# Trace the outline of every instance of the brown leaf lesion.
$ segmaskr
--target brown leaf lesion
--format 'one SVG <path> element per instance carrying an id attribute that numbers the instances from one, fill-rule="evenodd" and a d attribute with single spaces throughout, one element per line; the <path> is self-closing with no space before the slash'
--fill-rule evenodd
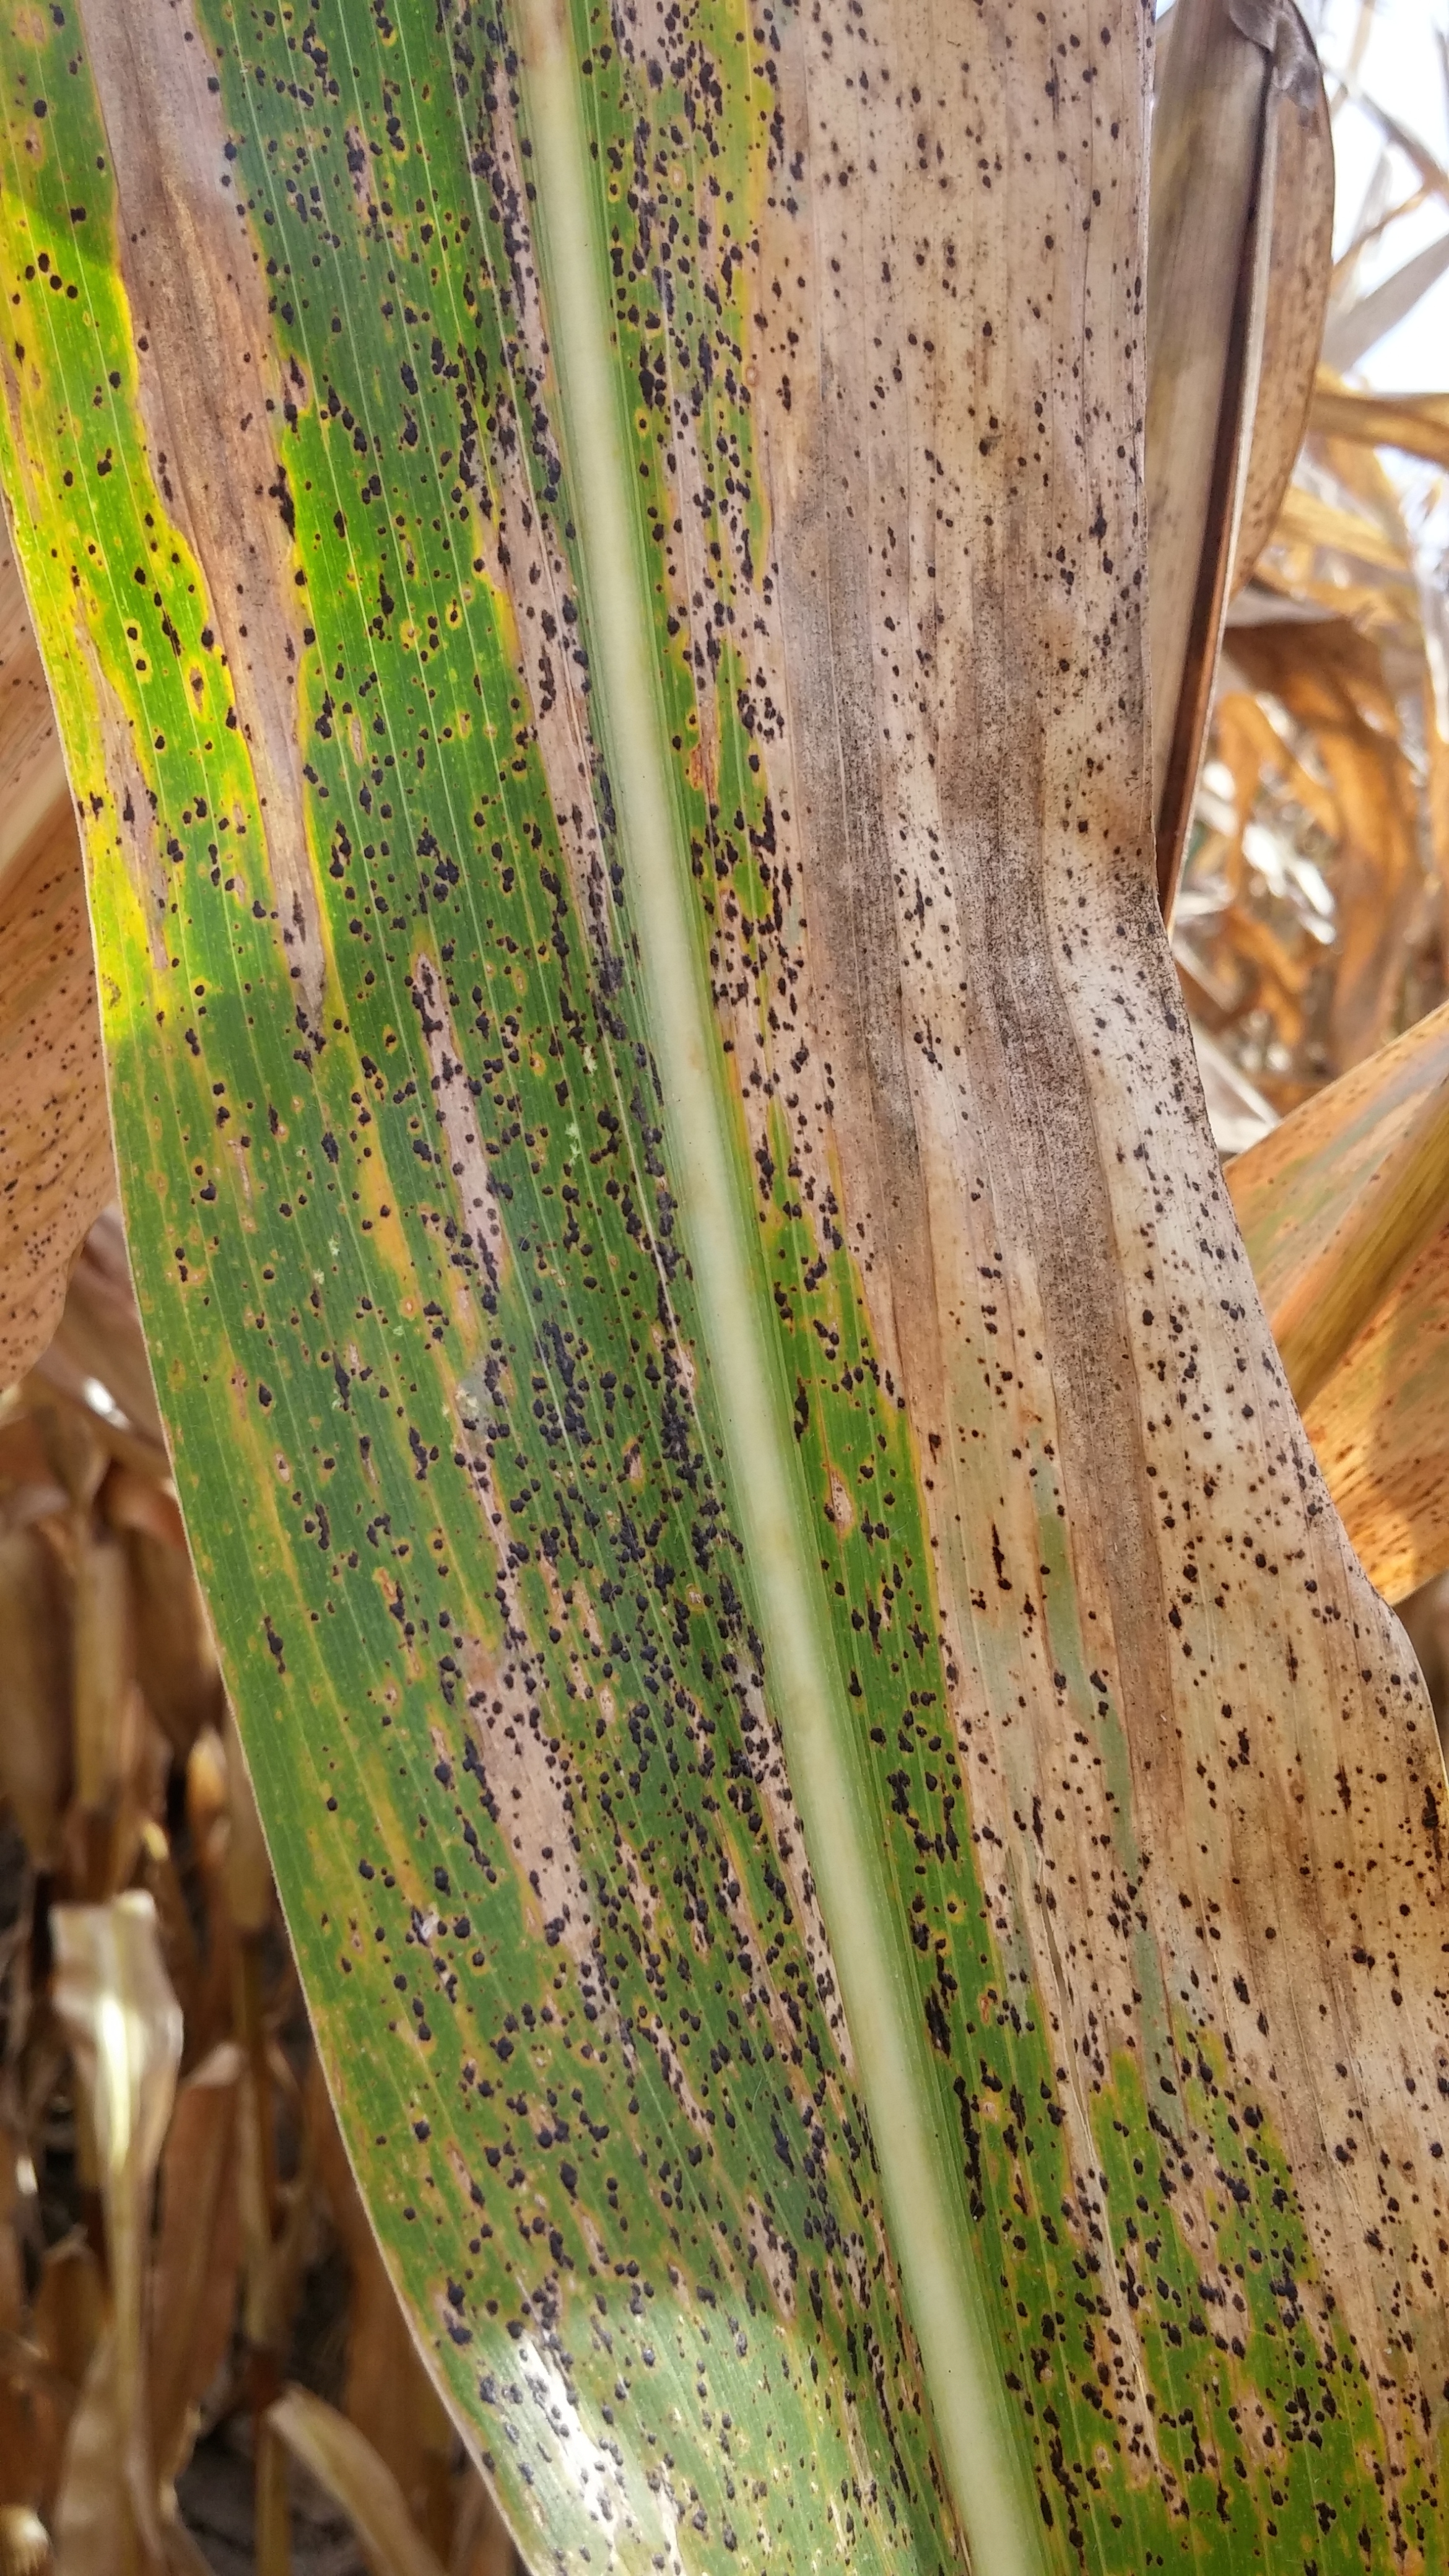
<path id="1" fill-rule="evenodd" d="M 84 11 L 89 59 L 106 125 L 118 196 L 118 255 L 134 325 L 140 407 L 157 488 L 197 562 L 206 566 L 209 613 L 252 768 L 274 913 L 304 1023 L 315 1029 L 326 972 L 321 909 L 314 874 L 302 766 L 298 689 L 305 638 L 283 429 L 311 400 L 294 360 L 284 370 L 275 345 L 259 261 L 226 188 L 228 137 L 205 68 L 209 55 L 188 8 L 148 0 L 124 11 L 90 4 Z"/>

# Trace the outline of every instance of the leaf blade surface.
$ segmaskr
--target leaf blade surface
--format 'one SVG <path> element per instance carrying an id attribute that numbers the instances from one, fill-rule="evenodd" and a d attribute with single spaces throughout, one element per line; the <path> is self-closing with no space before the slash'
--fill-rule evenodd
<path id="1" fill-rule="evenodd" d="M 8 49 L 6 257 L 23 345 L 4 467 L 86 810 L 132 1233 L 182 1491 L 335 2093 L 387 2258 L 516 2520 L 581 2569 L 606 2529 L 625 2564 L 949 2561 L 956 2548 L 773 1693 L 779 1688 L 729 1487 L 721 1381 L 656 1074 L 666 1069 L 595 685 L 612 603 L 589 596 L 531 231 L 536 150 L 510 56 L 484 26 L 408 10 L 299 28 L 141 7 L 85 21 L 106 123 L 45 29 Z M 1422 1814 L 1433 1730 L 1332 1527 L 1305 1506 L 1294 1430 L 1200 1118 L 1149 879 L 1140 619 L 1140 31 L 1080 21 L 1081 77 L 1039 35 L 973 65 L 906 6 L 873 23 L 879 80 L 861 91 L 818 27 L 729 11 L 633 33 L 602 14 L 578 21 L 644 520 L 653 648 L 731 1101 L 835 1640 L 904 1944 L 899 2012 L 925 2026 L 1053 2564 L 1270 2564 L 1277 2537 L 1387 2548 L 1387 2494 L 1439 2544 L 1425 2361 L 1383 2319 L 1362 2244 L 1377 2186 L 1314 2148 L 1369 2105 L 1427 2199 L 1435 1967 Z M 1358 1946 L 1402 1954 L 1411 2096 L 1388 2065 L 1372 1970 L 1313 1914 L 1314 1888 L 1355 1854 L 1332 1777 L 1343 1728 L 1382 1731 L 1374 1694 L 1403 1714 L 1365 1799 L 1388 1858 L 1352 1890 Z M 1013 162 L 1014 212 L 975 144 L 1027 98 L 1103 159 Z M 1344 2075 L 1296 2033 L 1294 1995 L 1331 2009 Z M 1302 1594 L 1273 1588 L 1289 1548 L 1314 1552 Z M 1406 2254 L 1392 2259 L 1401 2314 L 1425 2312 Z"/>

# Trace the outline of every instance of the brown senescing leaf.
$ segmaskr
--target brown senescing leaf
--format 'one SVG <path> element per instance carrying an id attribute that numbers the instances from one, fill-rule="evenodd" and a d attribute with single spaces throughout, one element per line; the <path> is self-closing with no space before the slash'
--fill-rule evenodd
<path id="1" fill-rule="evenodd" d="M 61 1905 L 53 1910 L 55 2008 L 70 2042 L 95 2146 L 105 2214 L 110 2323 L 92 2362 L 72 2431 L 70 2462 L 58 2516 L 62 2565 L 99 2563 L 81 2551 L 80 2524 L 94 2537 L 89 2501 L 99 2458 L 110 2483 L 112 2528 L 120 2565 L 132 2555 L 158 2567 L 165 2560 L 153 2467 L 145 2377 L 144 2288 L 152 2184 L 171 2113 L 182 2042 L 181 2018 L 162 1963 L 151 1897 L 128 1892 L 103 1905 Z"/>
<path id="2" fill-rule="evenodd" d="M 1152 762 L 1160 894 L 1170 910 L 1191 811 L 1231 579 L 1244 579 L 1271 527 L 1302 436 L 1331 271 L 1332 151 L 1321 79 L 1308 31 L 1292 6 L 1252 8 L 1243 0 L 1178 0 L 1154 124 L 1148 278 L 1147 488 L 1151 560 L 1149 622 L 1153 691 Z"/>
<path id="3" fill-rule="evenodd" d="M 1381 394 L 1338 385 L 1327 370 L 1321 370 L 1312 398 L 1309 418 L 1312 429 L 1325 436 L 1358 440 L 1372 446 L 1389 446 L 1442 467 L 1449 467 L 1449 393 Z"/>
<path id="4" fill-rule="evenodd" d="M 1251 1248 L 1255 1231 L 1264 1247 L 1255 1269 L 1290 1384 L 1301 1409 L 1307 1411 L 1377 1308 L 1442 1228 L 1449 1206 L 1449 1009 L 1448 1005 L 1359 1072 L 1314 1099 L 1234 1165 L 1229 1184 Z"/>
<path id="5" fill-rule="evenodd" d="M 1445 1006 L 1315 1097 L 1228 1167 L 1229 1186 L 1270 1317 L 1290 1337 L 1284 1360 L 1292 1376 L 1296 1351 L 1308 1357 L 1301 1398 L 1318 1462 L 1368 1573 L 1389 1599 L 1400 1600 L 1449 1561 L 1449 1249 L 1444 1172 L 1449 1106 L 1449 1006 Z"/>
<path id="6" fill-rule="evenodd" d="M 309 2390 L 290 2384 L 270 2409 L 269 2421 L 297 2459 L 310 2471 L 354 2525 L 374 2576 L 445 2576 L 442 2564 L 412 2520 L 396 2478 L 355 2425 Z"/>
<path id="7" fill-rule="evenodd" d="M 0 1382 L 22 1376 L 50 1339 L 61 1311 L 70 1267 L 89 1226 L 114 1188 L 93 966 L 79 846 L 68 800 L 47 821 L 0 885 L 0 1211 Z"/>

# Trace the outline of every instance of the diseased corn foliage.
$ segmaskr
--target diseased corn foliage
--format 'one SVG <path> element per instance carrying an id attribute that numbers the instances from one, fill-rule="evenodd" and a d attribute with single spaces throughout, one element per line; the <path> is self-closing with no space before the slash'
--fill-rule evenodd
<path id="1" fill-rule="evenodd" d="M 993 2566 L 1442 2566 L 1441 1769 L 1429 1711 L 1398 1632 L 1350 1560 L 1283 1384 L 1212 1152 L 1151 880 L 1142 632 L 1143 26 L 1135 13 L 986 7 L 949 28 L 906 0 L 800 14 L 727 0 L 499 22 L 468 9 L 130 5 L 16 18 L 6 39 L 4 473 L 86 832 L 127 1217 L 178 1477 L 331 2085 L 386 2256 L 524 2545 L 567 2565 L 941 2565 L 1002 2498 Z M 733 1154 L 719 1268 L 700 1259 L 704 1148 L 678 1111 L 693 1087 Z M 974 2316 L 997 2375 L 975 2408 L 941 2353 Z M 761 1553 L 751 1460 L 792 1507 L 777 1561 Z M 816 1737 L 780 1675 L 796 1648 L 826 1680 Z M 606 300 L 614 372 L 590 413 L 589 332 Z M 739 1343 L 769 1325 L 757 1407 L 740 1411 Z M 807 1841 L 833 1796 L 874 1847 Z M 912 2141 L 948 2215 L 898 2188 Z M 660 978 L 658 942 L 683 918 L 682 984 Z"/>
<path id="2" fill-rule="evenodd" d="M 0 1401 L 0 1789 L 7 1813 L 0 1868 L 0 2567 L 11 2576 L 127 2576 L 204 2567 L 243 2473 L 225 2444 L 247 2442 L 255 2480 L 254 2557 L 259 2576 L 286 2576 L 292 2502 L 301 2563 L 316 2566 L 316 2537 L 285 2476 L 286 2378 L 301 2370 L 313 2439 L 337 2441 L 335 2399 L 350 2449 L 345 2514 L 380 2489 L 417 2525 L 409 2556 L 383 2530 L 377 2576 L 443 2562 L 453 2576 L 508 2576 L 513 2556 L 477 2471 L 470 2469 L 414 2346 L 363 2212 L 301 2013 L 250 1793 L 189 1564 L 114 1213 L 93 1229 L 71 1280 L 60 1331 L 31 1374 Z"/>

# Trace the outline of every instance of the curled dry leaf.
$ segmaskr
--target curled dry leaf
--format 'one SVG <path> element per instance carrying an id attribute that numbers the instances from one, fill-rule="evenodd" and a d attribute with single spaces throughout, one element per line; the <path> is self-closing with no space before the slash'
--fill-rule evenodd
<path id="1" fill-rule="evenodd" d="M 1146 463 L 1150 549 L 1149 628 L 1153 687 L 1152 770 L 1160 894 L 1169 910 L 1188 830 L 1230 582 L 1245 578 L 1273 523 L 1303 432 L 1331 273 L 1332 147 L 1322 83 L 1311 39 L 1291 0 L 1257 10 L 1231 0 L 1178 0 L 1153 129 L 1148 275 Z"/>
<path id="2" fill-rule="evenodd" d="M 173 1490 L 166 1483 L 120 1464 L 113 1465 L 106 1479 L 102 1501 L 103 1516 L 113 1529 L 144 1532 L 172 1554 L 186 1552 L 184 1527 Z"/>
<path id="3" fill-rule="evenodd" d="M 291 2451 L 353 2523 L 374 2576 L 446 2576 L 442 2563 L 412 2520 L 396 2478 L 356 2426 L 314 2393 L 290 2384 L 269 2410 L 269 2419 Z"/>
<path id="4" fill-rule="evenodd" d="M 1260 363 L 1230 587 L 1236 592 L 1250 576 L 1269 537 L 1290 482 L 1308 418 L 1331 279 L 1334 206 L 1333 136 L 1321 74 L 1295 88 L 1274 83 L 1270 95 L 1272 214 Z"/>
<path id="5" fill-rule="evenodd" d="M 95 2567 L 90 2497 L 100 2474 L 113 2496 L 114 2546 L 159 2563 L 162 2555 L 145 2378 L 144 2298 L 151 2190 L 171 2114 L 182 2044 L 181 2015 L 162 1963 L 154 1904 L 147 1894 L 126 1893 L 103 1905 L 61 1905 L 52 1914 L 55 1965 L 52 1999 L 74 2056 L 99 2171 L 106 2230 L 111 2324 L 91 2363 L 73 2427 L 56 2533 L 62 2568 Z M 81 2523 L 91 2536 L 82 2549 Z"/>

